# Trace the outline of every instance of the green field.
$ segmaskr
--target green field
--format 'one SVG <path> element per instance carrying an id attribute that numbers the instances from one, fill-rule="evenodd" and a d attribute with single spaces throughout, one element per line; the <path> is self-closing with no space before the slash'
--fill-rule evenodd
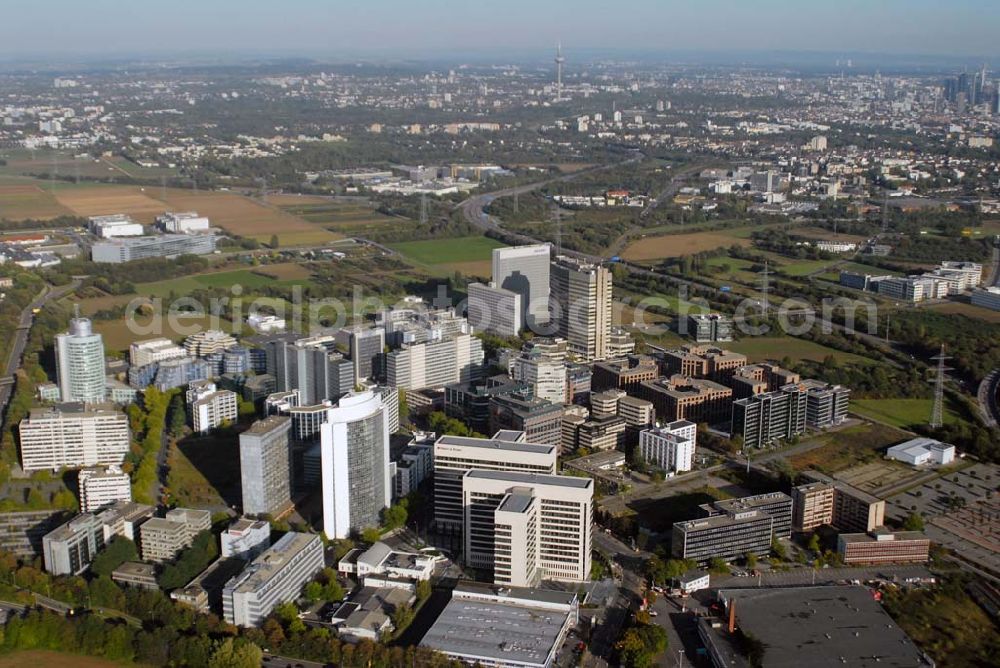
<path id="1" fill-rule="evenodd" d="M 432 265 L 482 261 L 491 258 L 492 250 L 505 246 L 500 242 L 487 237 L 473 236 L 447 239 L 403 242 L 390 244 L 392 248 L 408 258 L 419 263 Z"/>
<path id="2" fill-rule="evenodd" d="M 933 399 L 851 399 L 851 410 L 856 414 L 900 428 L 908 428 L 929 422 L 931 418 Z M 949 401 L 945 401 L 944 420 L 947 424 L 961 421 Z"/>
<path id="3" fill-rule="evenodd" d="M 226 288 L 240 284 L 245 291 L 267 286 L 282 285 L 303 284 L 309 282 L 301 280 L 278 280 L 250 270 L 237 270 L 221 272 L 201 274 L 168 280 L 136 284 L 136 290 L 139 295 L 154 297 L 166 297 L 172 293 L 178 296 L 186 295 L 195 290 L 208 287 L 219 287 Z"/>
<path id="4" fill-rule="evenodd" d="M 806 360 L 821 361 L 828 356 L 833 356 L 839 363 L 856 362 L 868 364 L 875 363 L 871 359 L 851 353 L 836 350 L 807 340 L 790 337 L 762 337 L 748 337 L 724 345 L 725 348 L 747 355 L 750 362 L 759 362 L 769 360 L 780 360 L 787 356 L 795 360 Z"/>
<path id="5" fill-rule="evenodd" d="M 437 275 L 446 275 L 457 271 L 469 276 L 489 278 L 491 274 L 491 258 L 493 249 L 503 247 L 502 243 L 486 237 L 478 236 L 418 241 L 400 242 L 388 246 L 400 253 L 403 257 Z"/>
<path id="6" fill-rule="evenodd" d="M 803 277 L 814 273 L 823 271 L 828 267 L 837 263 L 837 260 L 806 260 L 795 262 L 778 267 L 778 271 L 783 274 L 792 277 Z"/>
<path id="7" fill-rule="evenodd" d="M 909 435 L 892 427 L 877 423 L 864 423 L 842 429 L 825 432 L 813 440 L 824 443 L 820 447 L 789 457 L 789 461 L 796 470 L 817 469 L 827 473 L 837 472 L 865 462 L 873 461 L 881 457 L 883 449 L 907 439 Z"/>

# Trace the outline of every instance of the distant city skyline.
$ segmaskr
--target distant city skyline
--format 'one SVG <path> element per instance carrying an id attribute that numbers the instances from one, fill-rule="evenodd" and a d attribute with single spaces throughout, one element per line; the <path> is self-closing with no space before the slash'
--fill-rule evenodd
<path id="1" fill-rule="evenodd" d="M 1000 32 L 1000 14 L 989 0 L 956 0 L 946 3 L 923 0 L 808 2 L 789 0 L 759 0 L 753 3 L 719 0 L 707 6 L 680 0 L 640 0 L 614 5 L 594 0 L 508 0 L 500 4 L 449 0 L 342 2 L 295 0 L 279 4 L 260 0 L 213 0 L 206 2 L 140 3 L 110 0 L 32 2 L 7 0 L 0 30 L 0 56 L 47 60 L 70 54 L 116 56 L 131 54 L 286 54 L 373 57 L 427 57 L 462 54 L 539 52 L 561 41 L 569 66 L 575 51 L 660 52 L 686 51 L 739 53 L 801 51 L 935 55 L 954 58 L 989 58 L 1000 54 L 996 37 Z"/>

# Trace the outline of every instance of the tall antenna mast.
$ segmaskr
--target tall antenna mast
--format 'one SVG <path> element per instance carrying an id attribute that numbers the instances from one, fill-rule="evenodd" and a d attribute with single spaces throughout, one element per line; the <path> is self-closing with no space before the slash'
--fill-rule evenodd
<path id="1" fill-rule="evenodd" d="M 945 365 L 945 361 L 952 358 L 945 355 L 945 347 L 942 343 L 939 354 L 930 359 L 937 361 L 937 369 L 935 381 L 934 400 L 931 419 L 929 426 L 932 428 L 940 428 L 943 424 L 943 405 L 945 374 L 949 369 Z"/>
<path id="2" fill-rule="evenodd" d="M 762 278 L 762 305 L 763 315 L 766 317 L 769 310 L 768 293 L 769 286 L 768 261 L 765 260 Z"/>
<path id="3" fill-rule="evenodd" d="M 888 190 L 887 188 L 883 190 L 882 224 L 882 233 L 885 234 L 888 229 L 889 220 L 888 197 Z"/>
<path id="4" fill-rule="evenodd" d="M 557 51 L 555 59 L 557 80 L 556 81 L 556 102 L 561 101 L 562 97 L 562 85 L 563 67 L 566 59 L 562 56 L 561 49 L 561 42 L 557 42 Z"/>
<path id="5" fill-rule="evenodd" d="M 554 212 L 555 216 L 556 230 L 556 252 L 557 256 L 562 254 L 562 250 L 561 241 L 562 237 L 561 222 L 561 213 L 560 208 L 557 204 Z"/>

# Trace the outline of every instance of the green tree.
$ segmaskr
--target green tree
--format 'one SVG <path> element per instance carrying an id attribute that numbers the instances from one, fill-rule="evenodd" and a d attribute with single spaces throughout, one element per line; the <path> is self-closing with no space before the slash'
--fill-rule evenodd
<path id="1" fill-rule="evenodd" d="M 113 571 L 127 561 L 137 561 L 139 556 L 135 543 L 123 536 L 114 536 L 109 542 L 93 559 L 90 569 L 93 574 L 100 576 L 110 576 Z"/>
<path id="2" fill-rule="evenodd" d="M 362 541 L 369 544 L 373 544 L 381 539 L 381 533 L 379 529 L 374 527 L 370 527 L 363 530 L 361 536 Z"/>
<path id="3" fill-rule="evenodd" d="M 729 573 L 729 567 L 725 560 L 724 560 L 719 557 L 714 557 L 709 561 L 708 570 L 714 574 L 725 574 Z"/>
<path id="4" fill-rule="evenodd" d="M 925 527 L 925 522 L 921 513 L 917 512 L 913 512 L 907 516 L 902 525 L 903 530 L 910 531 L 924 531 Z"/>
<path id="5" fill-rule="evenodd" d="M 270 243 L 269 244 L 270 248 L 275 249 L 279 248 L 279 238 L 277 234 L 273 234 L 270 239 Z"/>
<path id="6" fill-rule="evenodd" d="M 807 549 L 811 552 L 818 555 L 821 551 L 821 547 L 820 540 L 818 534 L 813 533 L 810 538 L 807 544 Z"/>
<path id="7" fill-rule="evenodd" d="M 169 405 L 170 433 L 176 438 L 182 435 L 186 426 L 187 418 L 184 398 L 179 394 L 175 394 L 171 400 Z"/>
<path id="8" fill-rule="evenodd" d="M 746 566 L 751 569 L 756 568 L 758 562 L 758 558 L 756 554 L 752 551 L 748 551 L 745 555 Z"/>
<path id="9" fill-rule="evenodd" d="M 260 668 L 263 656 L 261 649 L 255 645 L 246 641 L 230 637 L 220 641 L 211 657 L 211 665 L 215 668 Z"/>

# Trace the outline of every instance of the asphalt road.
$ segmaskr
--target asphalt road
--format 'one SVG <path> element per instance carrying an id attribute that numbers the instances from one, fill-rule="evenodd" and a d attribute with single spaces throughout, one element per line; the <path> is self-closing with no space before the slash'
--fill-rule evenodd
<path id="1" fill-rule="evenodd" d="M 13 388 L 14 374 L 21 365 L 24 352 L 34 317 L 33 310 L 41 307 L 51 300 L 57 299 L 77 289 L 81 282 L 81 278 L 74 278 L 69 285 L 56 288 L 46 287 L 41 294 L 37 297 L 22 310 L 18 327 L 14 333 L 14 337 L 5 367 L 4 376 L 0 381 L 0 415 L 5 413 Z"/>

